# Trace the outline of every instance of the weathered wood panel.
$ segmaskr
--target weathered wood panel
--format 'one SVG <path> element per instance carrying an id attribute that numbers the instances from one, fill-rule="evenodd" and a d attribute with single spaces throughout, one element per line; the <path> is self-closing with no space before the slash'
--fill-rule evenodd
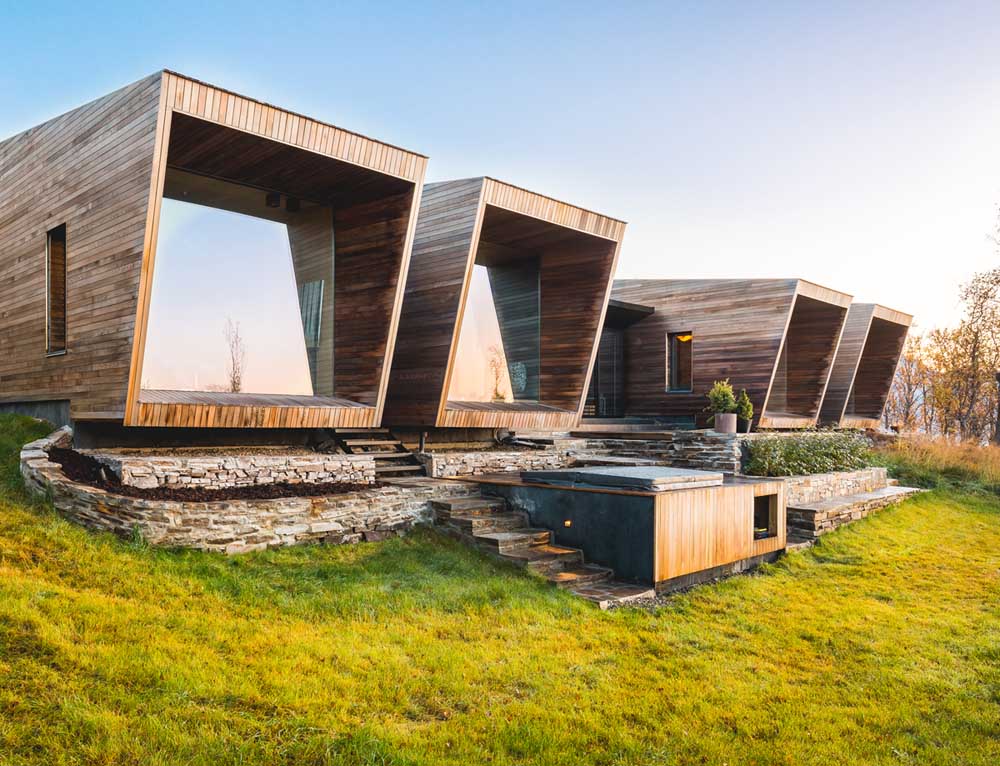
<path id="1" fill-rule="evenodd" d="M 613 299 L 653 307 L 656 312 L 626 329 L 625 415 L 667 418 L 706 425 L 706 394 L 716 380 L 729 379 L 735 390 L 746 389 L 754 407 L 756 425 L 763 427 L 806 427 L 814 424 L 849 296 L 797 279 L 691 280 L 638 280 L 615 280 L 612 292 Z M 676 333 L 692 333 L 692 391 L 669 391 L 667 336 Z M 790 400 L 792 408 L 805 409 L 805 413 L 779 411 L 774 402 L 787 406 Z M 793 323 L 794 306 L 800 306 L 798 317 Z"/>
<path id="2" fill-rule="evenodd" d="M 412 425 L 437 425 L 448 386 L 448 373 L 454 348 L 458 340 L 458 320 L 474 258 L 473 248 L 478 239 L 483 179 L 475 179 L 429 184 L 425 186 L 420 207 L 397 337 L 397 347 L 391 372 L 384 419 L 389 424 Z"/>
<path id="3" fill-rule="evenodd" d="M 878 428 L 912 318 L 908 315 L 876 304 L 853 304 L 850 309 L 828 389 L 823 404 L 821 420 L 824 424 L 860 428 Z"/>
<path id="4" fill-rule="evenodd" d="M 389 424 L 477 427 L 505 427 L 538 428 L 571 427 L 581 410 L 625 223 L 491 179 L 478 178 L 428 185 L 424 191 L 403 311 L 398 354 L 393 368 L 385 420 Z M 452 410 L 447 397 L 472 269 L 481 250 L 485 258 L 514 262 L 522 260 L 540 263 L 541 304 L 538 402 L 562 413 L 533 410 L 514 411 L 487 403 L 481 408 Z"/>
<path id="5" fill-rule="evenodd" d="M 154 390 L 142 390 L 138 405 L 139 416 L 145 426 L 201 428 L 302 428 L 369 427 L 377 425 L 375 408 L 347 400 L 327 397 L 306 397 L 302 396 Z"/>
<path id="6" fill-rule="evenodd" d="M 287 427 L 376 425 L 381 417 L 423 177 L 427 158 L 165 71 L 162 144 L 156 167 L 162 180 L 168 168 L 296 197 L 333 209 L 333 251 L 332 308 L 324 295 L 324 313 L 332 312 L 332 388 L 328 377 L 330 346 L 317 348 L 316 364 L 325 370 L 315 383 L 319 393 L 350 399 L 368 408 L 370 414 L 359 415 L 363 408 L 323 415 L 320 406 L 296 414 L 262 407 L 250 412 L 221 403 L 208 412 L 203 405 L 172 404 L 171 420 L 193 420 L 211 427 L 219 421 L 243 423 L 240 427 L 270 427 L 276 421 Z M 147 406 L 138 401 L 160 205 L 163 180 L 153 186 L 150 224 L 139 303 L 137 332 L 125 425 L 163 425 L 162 405 Z M 313 226 L 291 227 L 290 242 L 298 253 L 312 248 L 325 253 L 327 235 Z"/>
<path id="7" fill-rule="evenodd" d="M 849 310 L 822 405 L 819 422 L 824 425 L 840 426 L 853 384 L 857 368 L 866 339 L 874 310 L 874 304 L 852 304 Z"/>
<path id="8" fill-rule="evenodd" d="M 153 75 L 0 143 L 0 398 L 5 401 L 70 400 L 72 418 L 121 418 L 125 408 L 127 388 L 161 96 L 161 74 Z M 46 357 L 46 232 L 62 223 L 67 227 L 66 354 Z"/>
<path id="9" fill-rule="evenodd" d="M 625 413 L 631 416 L 654 416 L 705 422 L 706 394 L 714 381 L 728 378 L 736 390 L 745 388 L 754 406 L 756 419 L 762 412 L 795 295 L 796 280 L 615 280 L 612 293 L 614 299 L 654 307 L 655 313 L 625 329 Z M 667 336 L 672 333 L 692 333 L 693 387 L 691 392 L 667 391 Z"/>
<path id="10" fill-rule="evenodd" d="M 809 427 L 816 423 L 847 313 L 841 301 L 834 303 L 810 297 L 799 292 L 796 296 L 770 389 L 759 423 L 763 427 Z"/>
<path id="11" fill-rule="evenodd" d="M 390 347 L 403 294 L 409 250 L 410 217 L 415 198 L 415 190 L 406 193 L 337 210 L 334 216 L 335 275 L 334 280 L 334 391 L 337 396 L 348 398 L 381 409 L 384 392 L 384 379 L 387 375 L 392 352 Z"/>
<path id="12" fill-rule="evenodd" d="M 783 549 L 785 544 L 784 482 L 776 481 L 755 484 L 739 483 L 695 490 L 658 493 L 655 497 L 655 540 L 654 581 L 659 582 L 743 560 L 755 556 Z M 753 497 L 777 494 L 778 519 L 776 536 L 759 540 L 753 540 Z"/>

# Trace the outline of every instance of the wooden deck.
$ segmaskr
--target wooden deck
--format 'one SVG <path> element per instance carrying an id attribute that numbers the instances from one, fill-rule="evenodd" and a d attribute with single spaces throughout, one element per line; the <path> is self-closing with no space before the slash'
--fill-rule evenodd
<path id="1" fill-rule="evenodd" d="M 575 411 L 567 410 L 537 402 L 482 402 L 448 401 L 438 425 L 444 427 L 512 428 L 546 430 L 566 430 L 575 426 L 577 422 L 577 415 Z"/>
<path id="2" fill-rule="evenodd" d="M 343 398 L 291 395 L 142 389 L 138 401 L 138 425 L 147 426 L 253 428 L 294 428 L 371 427 L 376 425 L 374 407 Z"/>

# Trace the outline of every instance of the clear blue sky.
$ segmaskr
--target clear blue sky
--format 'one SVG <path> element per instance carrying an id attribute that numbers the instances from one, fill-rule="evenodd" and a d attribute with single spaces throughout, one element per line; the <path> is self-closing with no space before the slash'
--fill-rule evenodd
<path id="1" fill-rule="evenodd" d="M 813 3 L 313 3 L 15 3 L 4 0 L 0 22 L 0 137 L 9 135 L 161 68 L 166 67 L 430 155 L 429 180 L 487 174 L 630 221 L 619 276 L 800 276 L 914 313 L 924 327 L 954 321 L 957 284 L 998 260 L 988 240 L 1000 194 L 1000 2 Z"/>

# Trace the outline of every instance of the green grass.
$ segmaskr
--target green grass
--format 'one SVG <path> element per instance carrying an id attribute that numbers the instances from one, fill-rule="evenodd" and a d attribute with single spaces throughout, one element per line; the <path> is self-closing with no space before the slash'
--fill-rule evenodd
<path id="1" fill-rule="evenodd" d="M 655 612 L 628 610 L 605 613 L 427 532 L 380 544 L 301 548 L 237 557 L 157 550 L 82 530 L 23 496 L 16 473 L 16 447 L 45 430 L 27 420 L 0 417 L 0 764 L 774 764 L 996 764 L 1000 753 L 1000 499 L 933 492 L 842 529 L 808 552 L 793 554 L 759 574 L 696 589 Z"/>

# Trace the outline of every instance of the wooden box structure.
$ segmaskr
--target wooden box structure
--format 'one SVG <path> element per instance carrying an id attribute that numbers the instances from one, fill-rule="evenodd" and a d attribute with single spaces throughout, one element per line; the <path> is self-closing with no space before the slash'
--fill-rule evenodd
<path id="1" fill-rule="evenodd" d="M 825 425 L 852 428 L 878 428 L 912 320 L 910 315 L 871 303 L 854 303 L 850 308 L 821 409 L 820 424 Z"/>
<path id="2" fill-rule="evenodd" d="M 609 372 L 602 364 L 594 373 L 594 388 L 588 396 L 594 405 L 588 414 L 656 418 L 679 425 L 705 425 L 706 394 L 714 381 L 728 378 L 736 390 L 746 389 L 755 409 L 754 423 L 760 428 L 805 428 L 815 426 L 852 296 L 798 279 L 652 280 L 615 280 L 611 298 L 619 303 L 619 321 L 605 324 L 605 337 L 617 336 L 622 351 L 613 353 L 602 349 L 599 359 L 614 358 L 617 366 Z M 671 375 L 671 346 L 677 338 L 688 345 L 683 382 Z M 608 399 L 608 379 L 613 379 L 620 403 L 616 411 L 600 412 L 599 403 Z"/>
<path id="3" fill-rule="evenodd" d="M 555 544 L 582 550 L 586 561 L 614 569 L 616 579 L 663 587 L 681 587 L 770 559 L 786 548 L 786 505 L 784 480 L 723 476 L 709 472 L 655 467 L 647 469 L 718 478 L 715 482 L 678 483 L 676 488 L 656 491 L 550 480 L 488 476 L 479 480 L 486 493 L 504 497 L 512 507 L 527 513 L 532 527 L 551 530 Z M 544 472 L 553 477 L 557 472 Z"/>
<path id="4" fill-rule="evenodd" d="M 536 194 L 489 177 L 428 184 L 423 193 L 384 419 L 390 426 L 547 429 L 563 429 L 575 426 L 582 404 L 625 226 L 623 222 Z M 473 400 L 456 393 L 467 370 L 462 356 L 474 346 L 464 335 L 479 320 L 471 294 L 475 283 L 491 309 L 498 339 L 489 363 L 497 378 L 493 393 Z M 501 377 L 510 390 L 499 391 Z"/>
<path id="5" fill-rule="evenodd" d="M 0 256 L 6 277 L 0 287 L 3 311 L 0 321 L 0 396 L 5 403 L 68 402 L 72 420 L 105 421 L 131 426 L 286 428 L 378 425 L 381 416 L 426 163 L 426 157 L 164 70 L 0 143 Z M 163 198 L 187 200 L 229 211 L 270 217 L 286 224 L 298 288 L 322 271 L 332 282 L 315 314 L 326 335 L 315 350 L 314 396 L 263 395 L 202 391 L 144 390 L 141 384 L 161 209 Z M 47 353 L 46 234 L 59 225 L 64 233 L 65 343 L 58 353 Z"/>

